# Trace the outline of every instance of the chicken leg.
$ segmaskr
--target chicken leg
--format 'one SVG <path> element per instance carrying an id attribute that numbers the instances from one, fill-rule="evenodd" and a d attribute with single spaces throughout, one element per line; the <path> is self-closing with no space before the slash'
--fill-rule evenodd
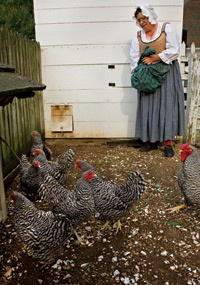
<path id="1" fill-rule="evenodd" d="M 78 242 L 79 243 L 83 242 L 82 241 L 81 237 L 80 237 L 76 231 L 77 230 L 73 230 Z"/>
<path id="2" fill-rule="evenodd" d="M 117 226 L 116 233 L 117 234 L 120 229 L 121 232 L 121 225 L 122 225 L 120 221 L 120 218 L 117 222 Z"/>
<path id="3" fill-rule="evenodd" d="M 110 221 L 106 221 L 106 223 L 102 226 L 101 227 L 102 231 L 104 229 L 109 225 Z"/>
<path id="4" fill-rule="evenodd" d="M 180 205 L 172 208 L 166 209 L 171 212 L 168 213 L 178 212 L 177 213 L 181 210 L 180 209 L 187 207 L 186 206 L 185 204 L 184 204 L 182 205 Z"/>

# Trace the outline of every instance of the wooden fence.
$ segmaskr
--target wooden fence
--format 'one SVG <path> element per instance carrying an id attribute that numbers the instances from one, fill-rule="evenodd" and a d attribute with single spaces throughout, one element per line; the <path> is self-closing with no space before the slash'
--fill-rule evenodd
<path id="1" fill-rule="evenodd" d="M 30 150 L 33 138 L 30 133 L 35 129 L 44 135 L 44 122 L 43 101 L 41 92 L 34 92 L 36 93 L 34 97 L 25 99 L 14 99 L 12 103 L 4 107 L 0 107 L 0 136 L 11 146 L 19 157 L 23 153 L 27 154 Z M 17 73 L 37 81 L 41 82 L 41 52 L 39 43 L 23 37 L 22 35 L 10 32 L 4 26 L 0 26 L 0 61 L 14 67 Z M 19 162 L 8 147 L 0 140 L 0 145 L 2 154 L 3 174 L 4 178 L 16 167 Z"/>
<path id="2" fill-rule="evenodd" d="M 194 42 L 191 46 L 190 53 L 186 55 L 186 49 L 184 43 L 182 45 L 181 67 L 182 78 L 184 86 L 184 92 L 186 96 L 185 100 L 186 104 L 186 113 L 185 132 L 184 139 L 183 137 L 184 142 L 189 142 L 195 145 L 200 145 L 200 99 L 199 101 L 200 95 L 200 53 L 195 52 L 195 46 Z"/>

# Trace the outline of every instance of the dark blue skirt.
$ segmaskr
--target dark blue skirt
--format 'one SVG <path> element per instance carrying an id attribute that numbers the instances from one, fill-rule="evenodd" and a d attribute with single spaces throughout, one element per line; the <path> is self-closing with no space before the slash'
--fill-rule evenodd
<path id="1" fill-rule="evenodd" d="M 174 139 L 177 136 L 183 136 L 185 127 L 185 119 L 184 96 L 181 77 L 179 64 L 176 59 L 171 65 L 170 69 L 166 76 L 165 80 L 161 86 L 157 88 L 154 93 L 147 93 L 138 91 L 137 113 L 136 122 L 135 136 L 140 139 L 144 142 L 148 141 L 153 142 L 157 141 L 161 142 Z"/>

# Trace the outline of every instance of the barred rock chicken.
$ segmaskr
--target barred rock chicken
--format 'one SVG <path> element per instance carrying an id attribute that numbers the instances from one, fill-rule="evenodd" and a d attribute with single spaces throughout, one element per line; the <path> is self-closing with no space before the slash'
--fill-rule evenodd
<path id="1" fill-rule="evenodd" d="M 47 160 L 51 160 L 52 155 L 52 151 L 48 148 L 44 142 L 42 141 L 41 134 L 36 131 L 32 131 L 32 133 L 31 133 L 34 137 L 33 146 L 32 144 L 31 153 L 32 153 L 36 150 L 34 149 L 39 149 L 43 150 L 47 159 Z"/>
<path id="2" fill-rule="evenodd" d="M 41 175 L 43 176 L 48 173 L 56 179 L 60 184 L 64 186 L 66 183 L 67 178 L 69 170 L 70 167 L 73 161 L 74 155 L 74 153 L 72 149 L 70 149 L 67 151 L 61 154 L 57 157 L 55 162 L 53 161 L 48 161 L 43 151 L 39 149 L 37 149 L 33 152 L 33 156 L 34 154 L 36 161 L 37 159 L 40 163 L 40 167 Z"/>
<path id="3" fill-rule="evenodd" d="M 26 156 L 27 155 L 22 155 L 20 165 L 20 182 L 22 191 L 24 191 L 31 199 L 32 195 L 34 198 L 36 194 L 40 183 L 42 182 L 42 178 L 39 171 L 40 165 L 40 164 L 37 160 L 32 162 L 32 164 L 30 164 Z"/>
<path id="4" fill-rule="evenodd" d="M 120 228 L 121 231 L 121 226 L 120 219 L 126 215 L 127 215 L 132 205 L 136 203 L 139 199 L 141 195 L 145 192 L 146 188 L 146 184 L 143 177 L 138 170 L 129 175 L 125 183 L 121 185 L 117 185 L 106 182 L 96 176 L 90 181 L 89 179 L 90 185 L 94 195 L 95 209 L 99 212 L 101 216 L 107 220 L 103 227 L 103 229 L 108 225 L 110 221 L 117 222 L 117 227 L 116 234 Z"/>
<path id="5" fill-rule="evenodd" d="M 82 172 L 85 172 L 89 170 L 89 169 L 92 170 L 101 180 L 101 177 L 99 173 L 93 166 L 89 164 L 85 161 L 78 159 L 77 160 L 75 164 L 75 166 L 82 170 Z"/>
<path id="6" fill-rule="evenodd" d="M 83 222 L 87 221 L 88 218 L 93 214 L 94 210 L 94 199 L 93 194 L 89 185 L 89 181 L 91 181 L 95 175 L 91 170 L 90 171 L 83 173 L 81 178 L 77 182 L 75 187 L 73 191 L 69 191 L 64 187 L 59 184 L 53 177 L 48 174 L 44 177 L 44 181 L 39 188 L 38 193 L 41 199 L 49 203 L 49 205 L 53 206 L 53 212 L 56 213 L 65 215 L 71 222 L 74 228 Z M 81 240 L 76 231 L 74 231 L 77 238 L 80 243 Z"/>
<path id="7" fill-rule="evenodd" d="M 35 258 L 50 264 L 54 262 L 56 258 L 60 255 L 66 241 L 72 233 L 73 229 L 70 222 L 67 218 L 62 215 L 55 215 L 50 211 L 44 211 L 37 209 L 33 203 L 24 196 L 17 192 L 12 192 L 11 197 L 15 203 L 14 208 L 14 223 L 17 233 L 28 253 L 30 255 Z"/>
<path id="8" fill-rule="evenodd" d="M 185 204 L 169 209 L 171 213 L 176 211 L 177 212 L 182 208 L 186 207 L 186 205 L 191 206 L 195 206 L 199 208 L 200 208 L 200 156 L 196 148 L 189 143 L 186 143 L 182 145 L 180 150 L 181 154 L 181 160 L 183 164 L 178 174 L 178 184 L 184 196 L 184 200 Z"/>

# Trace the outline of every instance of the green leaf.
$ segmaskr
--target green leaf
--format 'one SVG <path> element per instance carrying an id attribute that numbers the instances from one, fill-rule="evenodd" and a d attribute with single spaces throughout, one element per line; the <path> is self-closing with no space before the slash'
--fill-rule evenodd
<path id="1" fill-rule="evenodd" d="M 139 213 L 133 208 L 131 208 L 132 211 L 136 213 Z"/>
<path id="2" fill-rule="evenodd" d="M 158 189 L 162 187 L 159 185 L 154 185 L 151 187 L 155 188 L 159 188 Z"/>
<path id="3" fill-rule="evenodd" d="M 175 222 L 171 222 L 165 221 L 166 224 L 174 226 L 178 226 L 180 225 Z"/>
<path id="4" fill-rule="evenodd" d="M 96 165 L 101 165 L 103 163 L 101 162 L 97 162 Z"/>

